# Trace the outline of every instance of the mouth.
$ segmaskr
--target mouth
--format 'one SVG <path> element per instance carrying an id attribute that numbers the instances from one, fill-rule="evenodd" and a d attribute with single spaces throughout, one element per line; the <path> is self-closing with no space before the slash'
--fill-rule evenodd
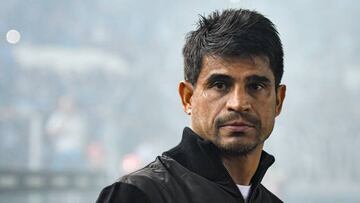
<path id="1" fill-rule="evenodd" d="M 233 122 L 229 122 L 224 124 L 220 126 L 220 128 L 234 133 L 245 133 L 245 132 L 250 130 L 254 128 L 255 128 L 255 126 L 249 123 L 235 121 Z"/>

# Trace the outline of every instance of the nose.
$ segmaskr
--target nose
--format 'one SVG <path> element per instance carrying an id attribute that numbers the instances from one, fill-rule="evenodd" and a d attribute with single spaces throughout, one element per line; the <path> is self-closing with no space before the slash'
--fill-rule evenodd
<path id="1" fill-rule="evenodd" d="M 251 101 L 250 95 L 246 92 L 245 88 L 234 88 L 234 89 L 229 95 L 227 102 L 227 106 L 226 106 L 228 111 L 232 111 L 241 112 L 250 111 L 251 107 L 250 99 Z"/>

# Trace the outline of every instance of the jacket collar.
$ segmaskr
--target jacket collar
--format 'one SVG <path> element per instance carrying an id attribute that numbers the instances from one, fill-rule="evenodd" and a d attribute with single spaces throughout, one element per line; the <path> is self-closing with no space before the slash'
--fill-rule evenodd
<path id="1" fill-rule="evenodd" d="M 182 140 L 179 145 L 170 150 L 163 153 L 163 155 L 167 156 L 172 158 L 189 170 L 209 180 L 218 184 L 226 190 L 236 196 L 241 196 L 239 191 L 234 182 L 223 165 L 218 154 L 218 149 L 209 141 L 205 140 L 200 137 L 188 127 L 186 127 L 183 132 Z M 259 185 L 267 170 L 275 161 L 274 157 L 263 151 L 261 155 L 260 162 L 257 170 L 252 180 L 252 189 Z"/>

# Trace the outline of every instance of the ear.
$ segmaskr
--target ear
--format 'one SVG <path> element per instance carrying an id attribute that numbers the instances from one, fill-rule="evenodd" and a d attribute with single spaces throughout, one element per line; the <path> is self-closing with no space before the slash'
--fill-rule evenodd
<path id="1" fill-rule="evenodd" d="M 278 116 L 281 112 L 283 103 L 285 98 L 286 92 L 286 86 L 284 85 L 279 85 L 278 89 L 277 87 L 276 103 L 276 116 Z"/>
<path id="2" fill-rule="evenodd" d="M 179 84 L 179 85 L 178 89 L 182 104 L 184 111 L 189 115 L 191 114 L 191 110 L 192 106 L 191 102 L 191 98 L 193 94 L 193 87 L 191 83 L 187 81 L 181 81 Z"/>

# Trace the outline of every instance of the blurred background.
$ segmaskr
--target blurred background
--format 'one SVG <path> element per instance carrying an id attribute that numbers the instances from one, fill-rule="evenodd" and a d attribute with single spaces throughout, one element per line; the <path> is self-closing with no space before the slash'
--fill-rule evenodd
<path id="1" fill-rule="evenodd" d="M 1 0 L 0 7 L 0 203 L 95 202 L 101 188 L 112 183 L 123 174 L 134 170 L 153 160 L 156 156 L 180 142 L 183 127 L 187 125 L 189 120 L 182 110 L 177 91 L 178 82 L 183 76 L 181 51 L 186 33 L 194 28 L 199 14 L 206 15 L 215 9 L 234 8 L 245 8 L 254 9 L 266 15 L 276 24 L 283 42 L 285 54 L 285 71 L 283 82 L 289 87 L 282 114 L 278 119 L 274 131 L 264 149 L 276 157 L 276 161 L 264 180 L 264 184 L 287 203 L 305 203 L 360 202 L 360 164 L 358 152 L 360 145 L 360 56 L 360 25 L 357 21 L 359 17 L 360 3 L 354 0 L 287 1 L 283 0 L 193 0 L 171 1 L 161 0 L 145 1 L 119 0 L 115 1 L 89 0 L 30 0 Z"/>

